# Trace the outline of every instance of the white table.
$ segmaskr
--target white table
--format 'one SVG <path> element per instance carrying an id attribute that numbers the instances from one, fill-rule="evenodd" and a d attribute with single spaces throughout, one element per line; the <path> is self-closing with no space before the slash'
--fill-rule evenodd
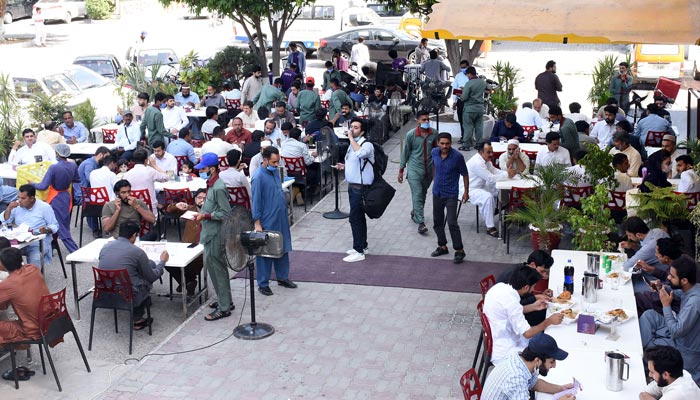
<path id="1" fill-rule="evenodd" d="M 572 381 L 572 376 L 581 382 L 583 389 L 576 397 L 580 400 L 593 399 L 597 400 L 617 398 L 622 399 L 634 399 L 646 386 L 645 373 L 642 361 L 643 351 L 632 284 L 630 280 L 615 291 L 610 289 L 608 283 L 604 281 L 604 288 L 598 291 L 598 301 L 588 306 L 590 311 L 596 310 L 605 311 L 621 307 L 632 317 L 627 322 L 620 324 L 617 328 L 620 339 L 614 341 L 606 340 L 609 330 L 602 326 L 594 335 L 578 333 L 576 323 L 548 327 L 546 333 L 552 336 L 557 342 L 558 346 L 569 353 L 568 359 L 556 363 L 557 367 L 549 371 L 547 381 L 557 383 L 567 383 Z M 553 250 L 554 263 L 550 273 L 549 286 L 555 293 L 563 291 L 564 267 L 570 258 L 575 269 L 574 276 L 574 309 L 582 309 L 582 298 L 581 291 L 583 274 L 587 268 L 587 252 L 562 250 Z M 623 390 L 619 392 L 610 392 L 605 387 L 605 376 L 607 372 L 605 361 L 605 351 L 618 350 L 629 356 L 629 380 L 623 383 Z M 550 395 L 538 393 L 537 399 L 550 399 Z"/>
<path id="2" fill-rule="evenodd" d="M 525 151 L 538 153 L 538 152 L 546 149 L 546 145 L 541 144 L 537 143 L 520 143 L 519 146 L 520 149 Z M 492 148 L 494 153 L 502 153 L 507 151 L 508 143 L 495 142 L 491 142 Z"/>
<path id="3" fill-rule="evenodd" d="M 206 107 L 201 107 L 198 109 L 191 109 L 191 111 L 187 112 L 185 108 L 185 114 L 187 117 L 198 118 L 206 118 Z M 227 108 L 222 108 L 218 109 L 218 116 L 227 112 Z"/>
<path id="4" fill-rule="evenodd" d="M 162 192 L 165 188 L 170 189 L 183 189 L 187 188 L 193 193 L 200 189 L 206 189 L 206 180 L 199 177 L 195 177 L 190 181 L 179 181 L 171 180 L 167 182 L 155 182 L 155 188 L 157 192 Z M 287 189 L 294 183 L 294 179 L 286 181 L 282 183 L 282 188 Z M 248 177 L 249 181 L 252 178 Z"/>
<path id="5" fill-rule="evenodd" d="M 7 163 L 3 163 L 1 164 L 0 165 L 0 178 L 11 180 L 15 180 L 16 182 L 17 174 L 17 173 L 15 169 L 11 164 Z M 8 181 L 3 184 L 8 185 Z M 9 186 L 14 186 L 14 184 L 9 184 Z"/>
<path id="6" fill-rule="evenodd" d="M 78 320 L 81 320 L 79 305 L 79 301 L 90 294 L 90 290 L 86 294 L 79 295 L 77 283 L 77 277 L 76 264 L 83 263 L 97 264 L 100 252 L 105 244 L 114 239 L 97 239 L 67 256 L 66 261 L 71 263 L 73 291 L 75 306 Z M 181 269 L 181 282 L 185 282 L 185 269 L 189 264 L 203 253 L 203 246 L 199 244 L 193 248 L 189 248 L 190 243 L 167 242 L 166 247 L 170 257 L 165 266 L 179 268 Z M 203 267 L 203 280 L 204 284 L 200 292 L 196 294 L 190 304 L 203 295 L 207 301 L 208 296 L 207 269 Z M 183 313 L 186 318 L 188 313 L 187 306 L 188 308 L 187 298 L 183 289 L 182 300 Z"/>
<path id="7" fill-rule="evenodd" d="M 345 140 L 349 140 L 347 133 L 349 132 L 346 128 L 340 127 L 335 127 L 334 130 L 335 135 L 339 138 L 337 139 Z"/>
<path id="8" fill-rule="evenodd" d="M 93 156 L 99 147 L 106 147 L 111 150 L 115 149 L 118 146 L 114 143 L 89 143 L 85 142 L 83 143 L 69 144 L 71 151 L 71 156 L 80 155 Z"/>
<path id="9" fill-rule="evenodd" d="M 637 186 L 641 185 L 643 178 L 641 177 L 631 177 L 631 181 L 633 185 Z M 669 183 L 674 187 L 678 186 L 680 182 L 680 179 L 668 179 Z"/>

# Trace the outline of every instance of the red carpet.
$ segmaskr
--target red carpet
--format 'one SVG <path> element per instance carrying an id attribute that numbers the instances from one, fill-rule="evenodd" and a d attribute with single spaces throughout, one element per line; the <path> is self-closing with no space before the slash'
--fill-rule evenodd
<path id="1" fill-rule="evenodd" d="M 465 261 L 460 264 L 452 264 L 451 259 L 452 254 L 435 259 L 380 255 L 368 255 L 364 262 L 346 263 L 341 260 L 346 254 L 325 252 L 299 251 L 291 251 L 290 256 L 290 279 L 294 281 L 307 282 L 348 284 L 375 286 L 408 288 L 473 293 L 481 294 L 478 281 L 491 273 L 497 277 L 501 272 L 511 267 L 511 264 L 476 262 Z M 238 273 L 235 278 L 242 278 L 246 276 L 245 271 Z"/>

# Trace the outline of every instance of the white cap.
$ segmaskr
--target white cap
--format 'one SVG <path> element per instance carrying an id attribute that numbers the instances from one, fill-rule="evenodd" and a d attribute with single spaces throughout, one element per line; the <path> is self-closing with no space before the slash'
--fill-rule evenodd
<path id="1" fill-rule="evenodd" d="M 519 146 L 520 142 L 516 139 L 511 139 L 507 141 L 507 144 L 514 144 Z"/>
<path id="2" fill-rule="evenodd" d="M 269 140 L 262 140 L 260 144 L 261 149 L 262 148 L 265 148 L 271 146 L 272 146 L 272 142 Z"/>

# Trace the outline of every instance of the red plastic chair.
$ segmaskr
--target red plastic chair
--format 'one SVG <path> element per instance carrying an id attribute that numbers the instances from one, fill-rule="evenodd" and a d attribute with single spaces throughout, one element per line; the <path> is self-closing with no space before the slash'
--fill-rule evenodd
<path id="1" fill-rule="evenodd" d="M 194 148 L 201 148 L 203 145 L 204 141 L 199 139 L 192 139 L 190 142 L 190 143 L 193 147 Z"/>
<path id="2" fill-rule="evenodd" d="M 646 147 L 661 147 L 662 137 L 670 132 L 662 131 L 648 131 L 644 145 Z"/>
<path id="3" fill-rule="evenodd" d="M 330 108 L 330 100 L 321 100 L 321 107 L 327 110 Z"/>
<path id="4" fill-rule="evenodd" d="M 67 311 L 65 300 L 65 288 L 58 292 L 43 295 L 40 300 L 38 310 L 38 319 L 40 334 L 40 338 L 6 343 L 5 346 L 9 347 L 12 367 L 12 371 L 16 372 L 16 359 L 15 348 L 19 345 L 28 345 L 35 344 L 39 345 L 40 355 L 43 373 L 46 374 L 46 368 L 44 360 L 43 353 L 45 351 L 55 379 L 60 392 L 62 389 L 53 360 L 50 353 L 50 348 L 63 341 L 64 335 L 71 332 L 75 340 L 85 365 L 88 372 L 92 372 L 87 360 L 78 335 L 71 318 Z M 15 373 L 15 388 L 19 389 L 17 377 L 18 373 Z"/>
<path id="5" fill-rule="evenodd" d="M 522 126 L 523 130 L 525 134 L 530 134 L 536 131 L 539 128 L 536 126 Z"/>
<path id="6" fill-rule="evenodd" d="M 481 279 L 479 283 L 481 291 L 482 296 L 482 300 L 483 299 L 489 289 L 496 284 L 496 279 L 493 274 L 491 274 Z"/>
<path id="7" fill-rule="evenodd" d="M 186 156 L 174 156 L 177 162 L 177 173 L 180 173 L 183 165 L 189 160 L 189 157 L 185 155 Z"/>
<path id="8" fill-rule="evenodd" d="M 103 143 L 108 143 L 112 144 L 115 143 L 116 136 L 118 130 L 116 129 L 110 129 L 102 128 L 103 139 Z"/>
<path id="9" fill-rule="evenodd" d="M 246 188 L 242 186 L 239 187 L 227 187 L 229 195 L 229 201 L 231 206 L 238 205 L 242 206 L 251 211 L 251 200 L 249 196 Z"/>
<path id="10" fill-rule="evenodd" d="M 115 331 L 118 334 L 117 310 L 124 310 L 129 312 L 129 354 L 132 354 L 133 330 L 134 319 L 133 316 L 133 290 L 130 278 L 126 269 L 106 270 L 93 267 L 94 283 L 95 283 L 91 316 L 89 344 L 88 348 L 91 352 L 94 325 L 95 309 L 102 308 L 111 309 L 114 311 Z M 148 318 L 151 318 L 150 309 L 150 295 L 144 300 Z M 152 328 L 149 323 L 148 328 L 149 335 L 152 335 Z"/>
<path id="11" fill-rule="evenodd" d="M 522 149 L 524 150 L 521 150 L 525 153 L 533 164 L 536 162 L 537 154 L 539 152 L 534 151 L 530 151 Z"/>
<path id="12" fill-rule="evenodd" d="M 241 106 L 241 100 L 239 99 L 225 99 L 226 107 L 229 111 L 239 110 Z"/>
<path id="13" fill-rule="evenodd" d="M 100 187 L 94 188 L 81 186 L 81 191 L 82 197 L 81 201 L 80 222 L 79 247 L 80 245 L 82 248 L 83 228 L 83 222 L 84 218 L 96 218 L 98 229 L 102 230 L 101 224 L 102 210 L 105 204 L 109 203 L 109 196 L 106 187 Z"/>
<path id="14" fill-rule="evenodd" d="M 524 198 L 532 193 L 536 189 L 527 187 L 511 187 L 509 195 L 509 201 L 508 206 L 506 210 L 506 215 L 525 206 Z M 506 222 L 504 237 L 505 242 L 507 247 L 507 254 L 509 254 L 510 234 L 510 224 Z M 505 214 L 504 216 L 503 216 L 505 221 Z"/>
<path id="15" fill-rule="evenodd" d="M 590 196 L 593 192 L 593 186 L 584 186 L 580 187 L 564 185 L 564 194 L 562 200 L 562 205 L 568 207 L 580 207 L 581 203 L 579 202 L 584 198 Z"/>
<path id="16" fill-rule="evenodd" d="M 203 138 L 204 136 L 205 141 L 211 141 L 212 137 L 213 137 L 210 133 L 202 132 L 201 131 Z"/>
<path id="17" fill-rule="evenodd" d="M 464 396 L 464 400 L 479 400 L 482 393 L 482 386 L 479 380 L 477 372 L 474 368 L 470 368 L 460 379 L 460 385 L 462 389 Z"/>
<path id="18" fill-rule="evenodd" d="M 488 370 L 491 365 L 491 360 L 493 348 L 493 339 L 490 324 L 487 317 L 483 311 L 483 304 L 484 300 L 482 300 L 478 303 L 477 308 L 480 318 L 482 326 L 482 335 L 484 346 L 483 353 L 479 364 L 478 371 L 480 378 L 480 382 L 484 385 L 488 371 Z"/>
<path id="19" fill-rule="evenodd" d="M 674 193 L 678 194 L 679 195 L 685 195 L 687 198 L 687 205 L 688 211 L 693 211 L 694 209 L 697 205 L 700 200 L 700 192 L 689 192 L 683 193 L 674 191 Z"/>
<path id="20" fill-rule="evenodd" d="M 192 194 L 188 188 L 180 189 L 172 189 L 164 188 L 164 204 L 167 206 L 180 202 L 184 202 L 190 205 L 194 204 L 194 200 Z M 176 224 L 180 241 L 182 241 L 182 235 L 180 219 L 180 214 L 170 214 L 166 212 L 164 207 L 161 214 L 162 219 L 173 221 L 174 220 Z M 164 239 L 167 238 L 167 227 L 163 225 L 162 233 Z"/>
<path id="21" fill-rule="evenodd" d="M 609 191 L 609 201 L 604 207 L 612 211 L 626 211 L 626 192 Z"/>
<path id="22" fill-rule="evenodd" d="M 149 209 L 152 213 L 154 212 L 152 203 L 151 202 L 151 197 L 148 189 L 141 189 L 139 190 L 132 190 L 131 193 L 132 196 L 143 201 L 147 205 Z M 138 236 L 142 236 L 146 233 L 151 230 L 151 224 L 146 221 L 142 219 L 141 222 L 141 229 Z"/>
<path id="23" fill-rule="evenodd" d="M 492 157 L 492 162 L 495 167 L 500 169 L 499 160 L 500 156 L 506 152 L 495 152 L 494 150 Z"/>
<path id="24" fill-rule="evenodd" d="M 287 174 L 295 178 L 294 186 L 300 186 L 304 192 L 304 209 L 306 212 L 306 204 L 308 200 L 308 193 L 310 192 L 308 189 L 308 182 L 306 181 L 306 177 L 307 171 L 305 162 L 303 157 L 296 157 L 292 158 L 288 157 L 281 157 L 285 166 L 287 170 Z"/>
<path id="25" fill-rule="evenodd" d="M 229 168 L 228 159 L 227 161 L 227 156 L 219 156 L 218 158 L 219 162 L 219 166 L 221 170 L 225 170 L 225 169 Z"/>

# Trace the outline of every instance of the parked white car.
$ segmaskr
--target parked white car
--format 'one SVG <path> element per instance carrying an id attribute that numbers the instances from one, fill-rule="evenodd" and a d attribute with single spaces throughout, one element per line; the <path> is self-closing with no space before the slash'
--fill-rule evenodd
<path id="1" fill-rule="evenodd" d="M 42 14 L 46 20 L 60 20 L 69 23 L 75 18 L 86 16 L 86 12 L 85 1 L 77 0 L 40 0 L 34 5 L 34 9 L 41 6 Z"/>

